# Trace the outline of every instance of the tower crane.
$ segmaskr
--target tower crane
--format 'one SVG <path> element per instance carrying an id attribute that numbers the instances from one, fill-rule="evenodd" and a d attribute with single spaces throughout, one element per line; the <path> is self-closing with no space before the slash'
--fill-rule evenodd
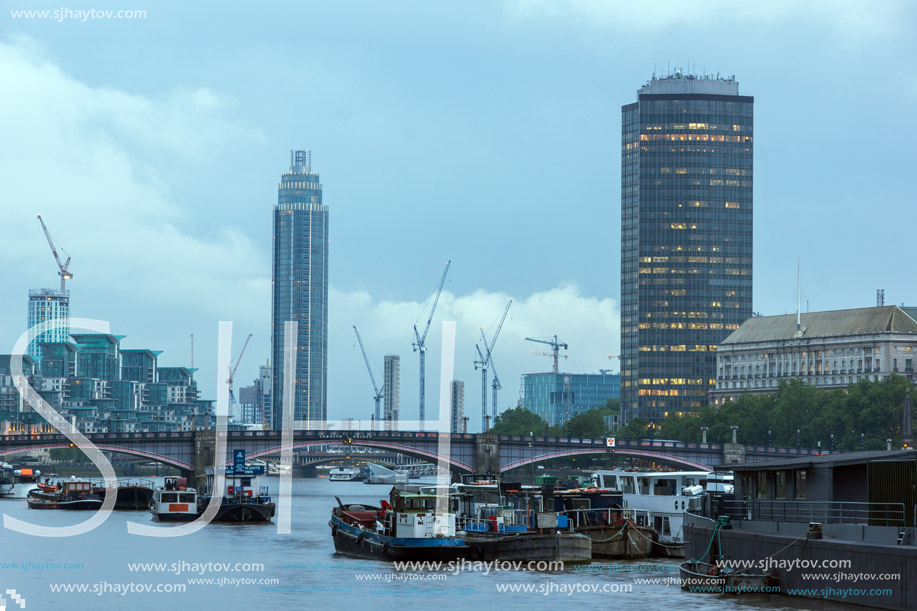
<path id="1" fill-rule="evenodd" d="M 492 340 L 488 342 L 482 326 L 480 330 L 485 349 L 482 370 L 482 421 L 486 422 L 487 409 L 486 386 L 486 374 L 488 363 L 492 368 L 492 352 L 513 301 L 511 298 L 507 304 L 497 325 Z M 494 401 L 492 407 L 492 415 L 494 422 L 497 414 L 496 394 L 499 386 L 499 382 L 494 369 L 495 383 L 493 387 L 494 397 Z"/>
<path id="2" fill-rule="evenodd" d="M 559 350 L 562 346 L 563 350 L 568 350 L 568 344 L 564 342 L 559 341 L 555 334 L 552 339 L 542 339 L 525 337 L 525 340 L 549 345 L 553 348 L 553 353 L 540 353 L 533 351 L 534 355 L 550 356 L 553 357 L 553 372 L 558 374 L 558 357 L 567 358 L 567 354 L 559 355 Z"/>
<path id="3" fill-rule="evenodd" d="M 353 326 L 369 375 L 374 389 L 375 415 L 375 421 L 380 422 L 380 401 L 384 394 L 384 381 L 381 388 L 377 385 L 367 353 L 359 331 L 357 327 Z"/>
<path id="4" fill-rule="evenodd" d="M 229 388 L 230 404 L 230 411 L 234 411 L 233 407 L 236 403 L 233 391 L 233 383 L 234 377 L 246 348 L 253 334 L 249 333 L 235 361 L 235 364 L 230 363 L 229 368 L 229 376 L 227 382 Z"/>
<path id="5" fill-rule="evenodd" d="M 414 352 L 419 352 L 419 369 L 420 373 L 419 394 L 419 419 L 421 422 L 421 429 L 423 429 L 423 422 L 425 419 L 425 357 L 426 349 L 425 340 L 431 324 L 440 295 L 442 291 L 451 261 L 450 259 L 446 264 L 434 299 L 430 314 L 422 334 L 419 333 L 415 321 L 414 330 L 415 341 L 413 345 Z"/>
<path id="6" fill-rule="evenodd" d="M 498 390 L 502 389 L 502 384 L 500 383 L 498 374 L 493 359 L 493 354 L 489 353 L 486 359 L 492 371 L 493 375 L 492 384 L 491 382 L 493 396 L 492 397 L 492 419 L 494 423 L 496 420 L 498 408 L 498 404 L 497 400 Z M 487 340 L 482 328 L 481 330 L 481 334 L 486 348 L 487 344 Z M 486 408 L 484 418 L 486 422 Z M 486 389 L 484 391 L 486 394 Z"/>
<path id="7" fill-rule="evenodd" d="M 40 223 L 43 231 L 51 249 L 56 262 L 59 268 L 59 276 L 61 277 L 60 292 L 65 294 L 66 284 L 66 280 L 72 279 L 73 275 L 69 270 L 71 259 L 68 255 L 66 262 L 62 263 L 55 243 L 40 214 L 36 215 Z"/>

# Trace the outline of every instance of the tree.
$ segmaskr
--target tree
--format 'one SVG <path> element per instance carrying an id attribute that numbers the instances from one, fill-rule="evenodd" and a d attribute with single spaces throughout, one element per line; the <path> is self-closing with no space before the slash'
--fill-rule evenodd
<path id="1" fill-rule="evenodd" d="M 512 435 L 529 435 L 530 433 L 543 434 L 545 427 L 545 422 L 537 415 L 521 407 L 515 407 L 517 408 L 507 409 L 497 416 L 496 420 L 490 431 L 497 434 Z"/>

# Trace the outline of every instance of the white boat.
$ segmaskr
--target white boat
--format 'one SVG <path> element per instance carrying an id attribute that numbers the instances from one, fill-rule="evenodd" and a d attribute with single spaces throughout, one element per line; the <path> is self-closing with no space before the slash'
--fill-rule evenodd
<path id="1" fill-rule="evenodd" d="M 329 474 L 329 480 L 334 481 L 354 481 L 362 479 L 361 469 L 357 467 L 334 467 Z"/>
<path id="2" fill-rule="evenodd" d="M 600 488 L 612 488 L 622 491 L 625 509 L 639 526 L 649 526 L 656 531 L 655 549 L 656 554 L 675 557 L 684 557 L 684 511 L 701 511 L 709 471 L 648 471 L 616 469 L 596 471 L 592 477 L 593 483 Z"/>
<path id="3" fill-rule="evenodd" d="M 396 485 L 408 483 L 408 477 L 407 473 L 397 472 L 377 464 L 373 463 L 367 463 L 367 472 L 363 480 L 363 484 L 377 484 Z"/>
<path id="4" fill-rule="evenodd" d="M 161 521 L 193 521 L 198 515 L 197 491 L 193 488 L 188 488 L 185 478 L 171 476 L 165 477 L 164 486 L 155 488 L 150 509 L 154 519 Z"/>
<path id="5" fill-rule="evenodd" d="M 0 498 L 7 498 L 24 499 L 29 496 L 29 491 L 35 489 L 40 481 L 41 472 L 30 468 L 21 468 L 17 469 L 6 463 L 0 463 Z"/>

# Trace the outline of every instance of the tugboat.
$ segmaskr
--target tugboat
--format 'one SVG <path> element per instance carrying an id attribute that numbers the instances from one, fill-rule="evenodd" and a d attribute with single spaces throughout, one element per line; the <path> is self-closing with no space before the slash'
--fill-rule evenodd
<path id="1" fill-rule="evenodd" d="M 163 487 L 159 487 L 154 491 L 150 510 L 154 520 L 165 521 L 193 521 L 198 515 L 197 491 L 193 488 L 188 488 L 185 478 L 171 476 L 165 478 Z"/>
<path id="2" fill-rule="evenodd" d="M 445 561 L 467 557 L 469 547 L 462 538 L 456 536 L 456 516 L 448 495 L 440 495 L 432 491 L 410 491 L 393 486 L 389 501 L 381 500 L 382 508 L 357 504 L 344 505 L 337 496 L 338 507 L 334 508 L 329 522 L 336 551 L 344 554 L 365 558 L 398 561 Z"/>
<path id="3" fill-rule="evenodd" d="M 212 522 L 270 522 L 275 513 L 275 505 L 269 495 L 268 486 L 261 485 L 260 480 L 265 470 L 264 466 L 255 466 L 243 465 L 239 467 L 226 466 L 222 502 Z M 206 489 L 198 501 L 198 515 L 202 514 L 209 504 L 214 489 L 215 479 L 211 468 L 208 468 Z"/>
<path id="4" fill-rule="evenodd" d="M 69 480 L 57 483 L 57 486 L 47 486 L 44 490 L 38 489 L 30 491 L 27 500 L 29 508 L 40 509 L 96 510 L 102 506 L 103 500 L 99 495 L 93 493 L 92 483 L 88 481 Z"/>

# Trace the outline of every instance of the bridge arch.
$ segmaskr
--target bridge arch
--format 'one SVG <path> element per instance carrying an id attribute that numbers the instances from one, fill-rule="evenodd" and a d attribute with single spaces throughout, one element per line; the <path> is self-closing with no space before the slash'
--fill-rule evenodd
<path id="1" fill-rule="evenodd" d="M 443 457 L 439 454 L 393 442 L 360 439 L 348 444 L 342 440 L 325 439 L 316 441 L 294 442 L 291 447 L 293 450 L 317 446 L 340 445 L 346 445 L 358 447 L 368 447 L 391 450 L 397 453 L 434 462 L 444 461 L 448 463 L 453 470 L 469 473 L 475 472 L 473 467 L 450 457 Z M 278 454 L 288 446 L 279 445 L 274 447 L 247 453 L 247 458 L 256 458 Z M 227 461 L 224 465 L 229 465 L 233 461 Z"/>
<path id="2" fill-rule="evenodd" d="M 694 470 L 712 471 L 713 467 L 702 463 L 670 455 L 642 450 L 622 449 L 612 452 L 616 455 L 634 456 L 644 458 L 651 458 L 660 462 L 669 463 Z M 597 454 L 610 455 L 606 448 L 584 448 L 582 449 L 562 450 L 529 457 L 501 466 L 501 473 L 511 469 L 560 457 L 582 455 Z"/>
<path id="3" fill-rule="evenodd" d="M 194 471 L 194 466 L 174 458 L 130 447 L 124 447 L 107 444 L 101 444 L 95 443 L 96 446 L 99 450 L 129 455 L 148 459 L 152 461 L 160 463 L 185 471 Z M 55 442 L 45 444 L 30 446 L 16 447 L 4 449 L 0 449 L 0 457 L 21 453 L 25 453 L 36 450 L 46 450 L 71 448 L 75 446 L 69 442 Z"/>

